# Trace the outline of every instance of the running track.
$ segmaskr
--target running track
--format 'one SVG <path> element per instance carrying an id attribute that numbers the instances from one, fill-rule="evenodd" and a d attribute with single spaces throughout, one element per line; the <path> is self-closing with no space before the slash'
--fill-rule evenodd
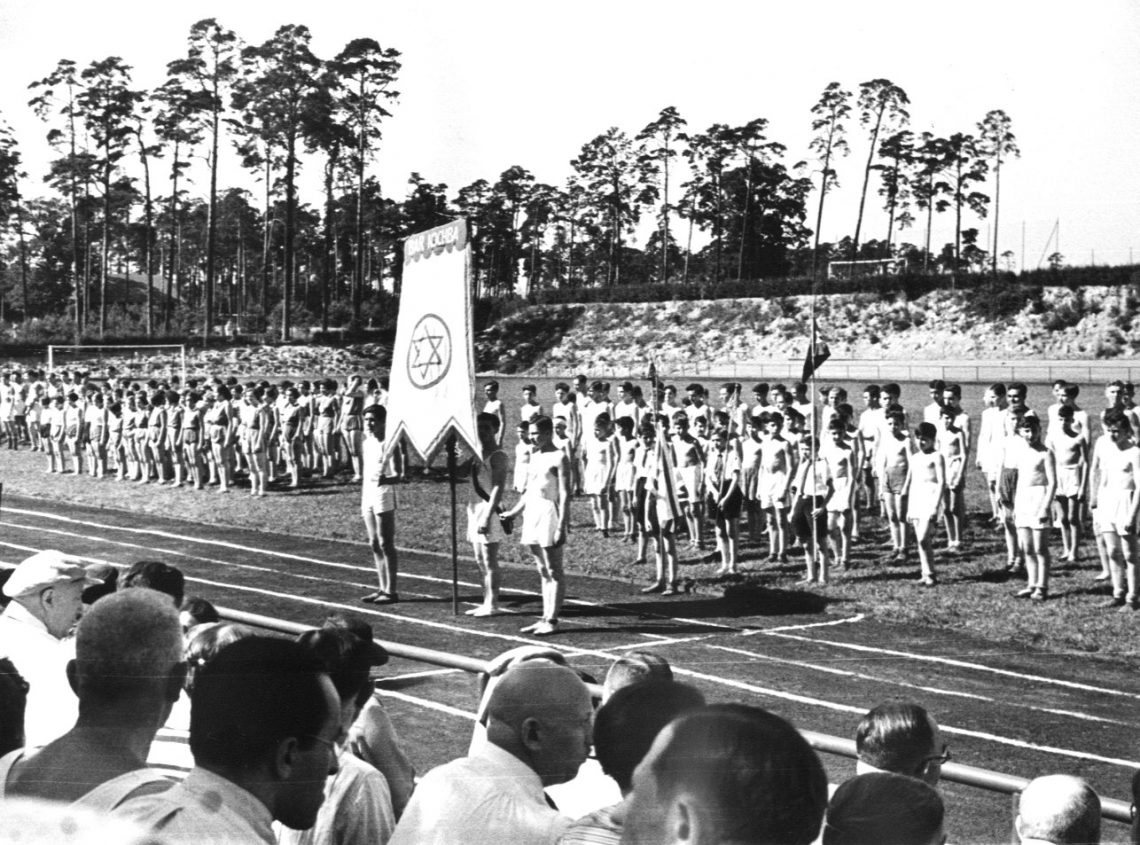
<path id="1" fill-rule="evenodd" d="M 611 658 L 627 649 L 651 648 L 668 658 L 680 678 L 699 686 L 710 700 L 751 702 L 780 713 L 802 727 L 849 738 L 862 713 L 886 697 L 918 700 L 937 717 L 956 761 L 1028 777 L 1063 771 L 1086 777 L 1104 796 L 1125 797 L 1132 769 L 1140 767 L 1140 733 L 1135 716 L 1140 700 L 1140 679 L 1131 663 L 1013 650 L 951 632 L 890 626 L 837 608 L 783 608 L 765 595 L 644 597 L 613 581 L 572 576 L 563 635 L 541 641 L 518 634 L 519 625 L 534 621 L 539 605 L 536 577 L 526 569 L 506 569 L 503 581 L 508 614 L 484 621 L 451 614 L 450 558 L 411 549 L 401 550 L 401 604 L 377 609 L 357 601 L 375 582 L 365 545 L 216 527 L 8 495 L 0 513 L 0 565 L 13 565 L 37 549 L 56 548 L 89 560 L 120 564 L 155 557 L 179 566 L 187 574 L 187 593 L 208 596 L 214 603 L 300 622 L 316 623 L 331 609 L 350 609 L 371 618 L 378 637 L 484 659 L 523 643 L 540 643 L 565 650 L 575 664 L 601 677 Z M 394 660 L 383 672 L 392 713 L 420 772 L 465 752 L 476 696 L 472 679 L 460 672 Z M 1008 798 L 947 784 L 948 829 L 955 842 L 1007 841 Z M 480 596 L 473 563 L 464 556 L 460 576 L 461 611 L 474 606 Z M 853 770 L 848 761 L 824 757 L 832 781 L 842 780 Z M 1114 839 L 1124 832 L 1114 824 L 1105 832 Z"/>

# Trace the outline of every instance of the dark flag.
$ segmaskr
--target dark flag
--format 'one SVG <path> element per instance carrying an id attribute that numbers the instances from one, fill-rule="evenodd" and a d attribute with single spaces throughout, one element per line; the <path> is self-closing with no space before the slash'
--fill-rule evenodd
<path id="1" fill-rule="evenodd" d="M 810 345 L 805 356 L 801 381 L 807 383 L 811 377 L 830 356 L 828 344 L 819 342 L 817 338 L 815 324 L 813 319 Z"/>

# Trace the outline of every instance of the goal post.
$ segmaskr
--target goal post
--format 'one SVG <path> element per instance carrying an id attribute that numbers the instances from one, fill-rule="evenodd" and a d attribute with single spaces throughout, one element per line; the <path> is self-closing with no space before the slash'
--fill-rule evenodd
<path id="1" fill-rule="evenodd" d="M 132 364 L 141 365 L 144 361 L 156 370 L 166 369 L 172 371 L 176 369 L 180 376 L 181 383 L 185 384 L 187 376 L 186 344 L 140 344 L 136 345 L 48 345 L 47 350 L 47 365 L 49 373 L 54 373 L 57 368 L 77 367 L 92 368 L 107 366 L 113 362 L 122 363 L 130 370 Z"/>
<path id="2" fill-rule="evenodd" d="M 871 276 L 899 275 L 905 270 L 906 264 L 905 258 L 890 258 L 888 259 L 877 259 L 838 261 L 830 261 L 828 265 L 828 279 L 850 279 Z"/>

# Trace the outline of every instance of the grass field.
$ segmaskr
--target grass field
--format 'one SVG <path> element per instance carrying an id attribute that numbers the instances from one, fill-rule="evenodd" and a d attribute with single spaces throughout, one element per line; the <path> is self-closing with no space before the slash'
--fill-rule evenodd
<path id="1" fill-rule="evenodd" d="M 740 558 L 744 577 L 728 584 L 711 578 L 716 564 L 701 562 L 682 551 L 680 571 L 697 592 L 729 595 L 753 615 L 773 615 L 812 608 L 825 615 L 832 609 L 863 612 L 894 623 L 962 629 L 1016 648 L 1119 656 L 1140 654 L 1139 614 L 1127 615 L 1095 610 L 1105 590 L 1092 579 L 1099 569 L 1092 543 L 1086 539 L 1080 564 L 1055 565 L 1051 600 L 1040 605 L 1019 601 L 1011 594 L 1022 585 L 1004 572 L 1004 547 L 1000 533 L 988 525 L 989 507 L 980 472 L 968 475 L 968 553 L 953 558 L 942 554 L 944 539 L 939 531 L 936 564 L 942 584 L 934 590 L 915 587 L 917 560 L 905 566 L 887 564 L 884 557 L 885 530 L 878 519 L 865 518 L 862 527 L 864 538 L 853 550 L 854 571 L 834 574 L 832 584 L 807 590 L 795 583 L 802 575 L 801 563 L 759 564 L 760 548 L 744 539 Z M 0 452 L 0 480 L 6 492 L 181 518 L 200 524 L 218 523 L 258 529 L 270 528 L 309 537 L 360 539 L 359 489 L 345 481 L 317 482 L 298 491 L 276 490 L 264 499 L 255 499 L 238 490 L 224 497 L 211 490 L 201 492 L 45 473 L 43 456 L 26 451 Z M 451 545 L 448 484 L 440 471 L 426 476 L 417 470 L 399 491 L 398 545 L 449 554 Z M 568 570 L 606 576 L 639 587 L 652 576 L 652 566 L 634 565 L 634 547 L 593 533 L 588 500 L 576 499 L 571 510 L 572 533 L 566 555 Z M 529 555 L 510 540 L 501 548 L 505 566 L 529 566 Z M 914 410 L 926 402 L 925 386 L 904 385 L 903 402 Z M 977 423 L 982 386 L 965 386 L 965 406 Z M 1030 406 L 1042 411 L 1050 400 L 1047 385 L 1030 388 Z M 516 403 L 521 385 L 533 379 L 501 379 L 508 404 Z M 548 403 L 554 380 L 538 380 L 539 398 Z M 462 515 L 459 523 L 460 555 L 467 558 Z M 856 400 L 862 385 L 846 385 Z M 1085 388 L 1083 395 L 1099 397 L 1099 389 Z M 507 449 L 514 444 L 513 427 L 509 427 Z M 460 487 L 460 511 L 468 491 Z M 450 567 L 441 559 L 441 571 Z"/>

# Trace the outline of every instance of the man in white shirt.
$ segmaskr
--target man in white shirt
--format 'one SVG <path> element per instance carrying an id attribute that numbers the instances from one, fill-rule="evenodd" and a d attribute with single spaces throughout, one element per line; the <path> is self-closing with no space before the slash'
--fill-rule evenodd
<path id="1" fill-rule="evenodd" d="M 35 798 L 79 805 L 107 813 L 129 798 L 166 790 L 173 784 L 157 771 L 147 768 L 146 757 L 159 726 L 164 723 L 181 693 L 185 673 L 179 612 L 166 595 L 144 587 L 120 591 L 97 601 L 81 621 L 76 636 L 76 657 L 68 669 L 79 700 L 79 718 L 68 732 L 38 751 L 22 750 L 0 762 L 0 773 L 7 769 L 6 778 L 0 778 L 0 793 L 5 801 L 16 797 Z"/>
<path id="2" fill-rule="evenodd" d="M 144 825 L 174 845 L 274 845 L 273 820 L 298 831 L 313 826 L 323 801 L 326 777 L 338 771 L 337 748 L 344 735 L 339 699 L 332 682 L 318 661 L 296 642 L 253 635 L 226 646 L 195 675 L 189 740 L 196 766 L 182 783 L 161 794 L 127 801 L 115 813 Z"/>
<path id="3" fill-rule="evenodd" d="M 391 845 L 492 845 L 554 845 L 572 821 L 549 805 L 542 788 L 571 780 L 587 756 L 591 744 L 593 708 L 589 691 L 574 671 L 549 661 L 527 661 L 509 669 L 497 683 L 487 707 L 487 742 L 467 756 L 431 770 L 418 785 L 390 841 Z"/>
<path id="4" fill-rule="evenodd" d="M 26 746 L 31 747 L 44 745 L 62 735 L 74 725 L 78 712 L 78 701 L 67 680 L 66 665 L 74 653 L 72 642 L 66 639 L 82 615 L 82 592 L 85 587 L 102 583 L 99 579 L 91 577 L 78 559 L 53 550 L 44 550 L 22 561 L 4 587 L 4 593 L 13 599 L 0 617 L 0 656 L 8 656 L 29 685 L 25 722 Z"/>

